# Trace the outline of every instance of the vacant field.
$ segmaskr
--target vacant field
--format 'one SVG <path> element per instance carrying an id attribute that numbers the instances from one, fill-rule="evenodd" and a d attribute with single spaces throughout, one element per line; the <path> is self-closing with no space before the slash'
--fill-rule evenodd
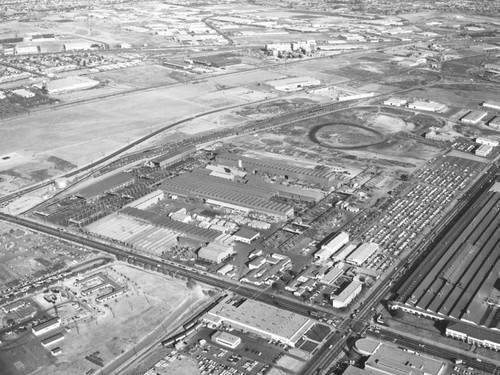
<path id="1" fill-rule="evenodd" d="M 92 75 L 98 80 L 101 81 L 109 80 L 118 84 L 123 84 L 131 87 L 140 88 L 152 87 L 160 85 L 179 82 L 177 80 L 171 77 L 173 70 L 156 65 L 145 65 L 143 66 L 139 66 L 121 69 L 117 69 L 98 73 Z"/>

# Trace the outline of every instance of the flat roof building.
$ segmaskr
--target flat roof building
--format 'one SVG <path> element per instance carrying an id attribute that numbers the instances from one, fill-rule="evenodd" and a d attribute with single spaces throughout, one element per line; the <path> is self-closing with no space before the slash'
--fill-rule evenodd
<path id="1" fill-rule="evenodd" d="M 317 86 L 321 84 L 321 80 L 309 77 L 292 77 L 294 78 L 289 78 L 270 81 L 266 82 L 266 84 L 274 88 L 275 90 L 288 92 L 293 91 L 298 91 L 304 88 L 308 87 Z"/>
<path id="2" fill-rule="evenodd" d="M 379 245 L 375 243 L 370 242 L 368 243 L 363 243 L 353 252 L 346 258 L 346 262 L 357 266 L 361 266 L 365 262 L 379 249 Z"/>
<path id="3" fill-rule="evenodd" d="M 477 110 L 475 110 L 468 113 L 468 114 L 461 118 L 461 122 L 462 122 L 466 124 L 477 124 L 485 118 L 488 114 L 488 112 Z"/>
<path id="4" fill-rule="evenodd" d="M 234 250 L 232 246 L 227 245 L 223 245 L 215 242 L 211 242 L 205 247 L 200 248 L 198 252 L 198 257 L 212 263 L 220 264 L 222 262 L 233 254 L 234 254 Z"/>
<path id="5" fill-rule="evenodd" d="M 222 325 L 226 325 L 244 332 L 250 332 L 265 338 L 279 341 L 287 345 L 294 346 L 305 333 L 314 325 L 314 321 L 307 317 L 282 309 L 253 300 L 237 300 L 227 297 L 205 315 L 203 319 L 212 326 L 215 327 Z"/>
<path id="6" fill-rule="evenodd" d="M 473 344 L 495 350 L 500 350 L 500 334 L 491 330 L 485 329 L 484 327 L 474 326 L 460 322 L 451 322 L 446 328 L 446 335 L 450 337 L 464 341 Z"/>
<path id="7" fill-rule="evenodd" d="M 92 88 L 98 86 L 100 82 L 86 77 L 80 76 L 70 76 L 65 78 L 49 81 L 46 83 L 45 88 L 49 94 L 57 94 L 65 92 L 82 90 Z"/>
<path id="8" fill-rule="evenodd" d="M 343 246 L 348 243 L 349 239 L 349 234 L 345 232 L 341 232 L 335 236 L 326 243 L 322 245 L 322 246 L 314 255 L 315 258 L 321 261 L 326 261 L 336 252 Z"/>
<path id="9" fill-rule="evenodd" d="M 479 138 L 476 138 L 476 143 L 483 145 L 488 145 L 493 147 L 497 147 L 499 144 L 499 142 L 495 140 L 490 139 L 481 137 L 477 137 Z"/>
<path id="10" fill-rule="evenodd" d="M 231 334 L 226 332 L 220 331 L 218 331 L 212 335 L 211 339 L 217 343 L 230 348 L 232 349 L 236 349 L 241 342 L 242 341 L 240 337 Z"/>
<path id="11" fill-rule="evenodd" d="M 495 110 L 500 111 L 500 102 L 494 101 L 485 101 L 482 106 L 486 108 L 494 109 Z"/>
<path id="12" fill-rule="evenodd" d="M 285 163 L 271 158 L 261 159 L 247 157 L 239 154 L 227 153 L 221 153 L 216 156 L 216 163 L 232 167 L 236 167 L 249 173 L 256 174 L 270 174 L 283 177 L 286 179 L 293 179 L 302 180 L 311 183 L 316 183 L 322 186 L 329 187 L 333 185 L 335 181 L 335 174 L 331 169 L 318 166 L 314 168 L 308 168 Z"/>
<path id="13" fill-rule="evenodd" d="M 63 333 L 58 333 L 45 339 L 41 341 L 42 346 L 45 347 L 55 344 L 65 339 Z"/>
<path id="14" fill-rule="evenodd" d="M 107 193 L 111 193 L 124 187 L 131 185 L 135 180 L 135 178 L 131 173 L 121 172 L 116 174 L 102 179 L 88 186 L 81 189 L 73 194 L 77 197 L 87 200 L 94 200 L 102 196 Z"/>
<path id="15" fill-rule="evenodd" d="M 27 99 L 35 97 L 35 93 L 34 93 L 31 91 L 24 89 L 15 89 L 17 90 L 12 90 L 12 93 L 15 95 L 20 97 L 24 99 Z"/>
<path id="16" fill-rule="evenodd" d="M 32 326 L 32 330 L 35 336 L 40 336 L 44 334 L 61 326 L 61 319 L 58 317 L 54 317 L 42 323 Z"/>
<path id="17" fill-rule="evenodd" d="M 260 235 L 259 232 L 254 231 L 246 228 L 242 228 L 235 233 L 233 235 L 235 241 L 237 241 L 249 244 L 256 240 Z"/>
<path id="18" fill-rule="evenodd" d="M 24 307 L 27 305 L 26 301 L 22 300 L 18 300 L 3 306 L 2 309 L 5 313 L 9 313 L 15 311 Z"/>
<path id="19" fill-rule="evenodd" d="M 434 112 L 439 112 L 437 113 L 445 112 L 447 109 L 446 105 L 445 105 L 441 103 L 430 101 L 429 102 L 425 101 L 416 100 L 408 104 L 408 108 L 425 111 Z"/>
<path id="20" fill-rule="evenodd" d="M 405 99 L 397 98 L 389 98 L 383 102 L 384 105 L 395 106 L 400 107 L 405 105 L 409 102 Z"/>
<path id="21" fill-rule="evenodd" d="M 475 155 L 482 157 L 485 157 L 490 154 L 493 149 L 493 146 L 489 145 L 482 144 L 480 147 L 475 150 Z"/>
<path id="22" fill-rule="evenodd" d="M 490 127 L 493 129 L 498 130 L 500 130 L 500 116 L 497 116 L 489 122 L 488 125 Z"/>
<path id="23" fill-rule="evenodd" d="M 360 293 L 362 289 L 362 284 L 358 281 L 354 280 L 346 286 L 338 295 L 332 297 L 332 306 L 335 308 L 343 308 L 348 306 L 356 296 Z"/>

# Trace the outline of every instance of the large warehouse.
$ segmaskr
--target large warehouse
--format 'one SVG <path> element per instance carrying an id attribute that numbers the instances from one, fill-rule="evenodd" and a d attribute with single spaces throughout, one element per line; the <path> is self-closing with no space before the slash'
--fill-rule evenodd
<path id="1" fill-rule="evenodd" d="M 326 187 L 332 186 L 335 179 L 335 175 L 329 168 L 307 168 L 295 165 L 288 164 L 278 161 L 274 161 L 270 159 L 263 160 L 254 158 L 246 157 L 242 155 L 229 153 L 224 153 L 216 156 L 216 163 L 227 166 L 238 168 L 254 174 L 270 174 L 294 179 L 301 180 L 311 183 L 316 183 Z"/>
<path id="2" fill-rule="evenodd" d="M 210 325 L 215 328 L 221 325 L 227 325 L 244 332 L 250 332 L 268 339 L 276 340 L 293 347 L 306 332 L 314 325 L 314 321 L 304 316 L 282 309 L 253 300 L 235 300 L 230 297 L 227 297 L 205 315 L 203 319 Z"/>
<path id="3" fill-rule="evenodd" d="M 484 193 L 477 201 L 460 219 L 456 226 L 460 226 L 460 230 L 451 229 L 437 245 L 427 260 L 421 264 L 420 269 L 399 288 L 397 301 L 392 302 L 392 308 L 439 320 L 450 318 L 474 325 L 496 330 L 500 329 L 500 277 L 500 265 L 498 261 L 500 254 L 498 243 L 500 239 L 500 184 L 496 183 L 490 190 Z"/>
<path id="4" fill-rule="evenodd" d="M 322 245 L 322 246 L 314 255 L 315 258 L 322 261 L 326 261 L 336 252 L 343 246 L 348 243 L 349 239 L 349 235 L 345 232 L 341 232 L 326 243 Z"/>
<path id="5" fill-rule="evenodd" d="M 267 85 L 272 86 L 275 90 L 288 92 L 301 90 L 304 88 L 316 86 L 320 85 L 321 81 L 317 79 L 309 77 L 294 77 L 290 78 L 282 79 L 271 81 L 266 82 Z"/>
<path id="6" fill-rule="evenodd" d="M 65 78 L 49 81 L 45 84 L 45 88 L 49 94 L 55 94 L 72 91 L 82 90 L 92 88 L 98 86 L 100 82 L 86 77 L 80 76 L 70 76 Z"/>
<path id="7" fill-rule="evenodd" d="M 293 208 L 287 204 L 274 201 L 270 198 L 277 196 L 276 190 L 268 186 L 256 184 L 244 184 L 228 180 L 210 176 L 210 170 L 205 169 L 195 171 L 191 173 L 186 173 L 164 181 L 161 186 L 162 190 L 173 195 L 185 197 L 194 197 L 204 199 L 208 203 L 213 205 L 232 209 L 245 212 L 251 212 L 253 211 L 277 217 L 280 219 L 285 220 L 294 214 Z"/>
<path id="8" fill-rule="evenodd" d="M 379 249 L 379 245 L 375 243 L 370 242 L 368 243 L 363 243 L 353 252 L 346 258 L 346 262 L 357 266 L 361 266 L 365 262 Z"/>
<path id="9" fill-rule="evenodd" d="M 234 252 L 233 246 L 220 244 L 215 242 L 210 242 L 207 246 L 200 249 L 198 253 L 198 257 L 212 263 L 220 264 L 226 259 L 231 256 Z"/>

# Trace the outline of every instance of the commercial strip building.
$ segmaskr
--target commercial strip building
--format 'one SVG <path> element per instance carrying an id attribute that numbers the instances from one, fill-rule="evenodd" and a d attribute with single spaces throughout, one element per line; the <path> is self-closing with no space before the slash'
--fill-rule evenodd
<path id="1" fill-rule="evenodd" d="M 488 112 L 477 110 L 469 112 L 466 116 L 462 117 L 460 121 L 466 124 L 470 124 L 474 125 L 477 124 L 485 118 L 488 114 Z"/>
<path id="2" fill-rule="evenodd" d="M 32 326 L 32 331 L 35 336 L 40 336 L 61 326 L 61 319 L 58 317 L 54 317 L 42 323 Z"/>
<path id="3" fill-rule="evenodd" d="M 222 326 L 228 326 L 241 331 L 255 334 L 265 338 L 281 342 L 285 344 L 293 347 L 306 332 L 314 325 L 314 321 L 301 315 L 282 309 L 253 300 L 237 299 L 237 300 L 227 297 L 205 315 L 203 319 L 210 326 L 214 328 Z"/>
<path id="4" fill-rule="evenodd" d="M 320 247 L 320 249 L 314 254 L 314 258 L 321 261 L 326 261 L 336 252 L 343 246 L 348 243 L 349 239 L 349 234 L 345 232 L 341 232 Z"/>
<path id="5" fill-rule="evenodd" d="M 316 86 L 321 85 L 321 80 L 309 77 L 292 77 L 294 78 L 289 78 L 270 81 L 266 82 L 266 84 L 274 88 L 275 90 L 289 92 L 302 90 L 304 88 Z"/>

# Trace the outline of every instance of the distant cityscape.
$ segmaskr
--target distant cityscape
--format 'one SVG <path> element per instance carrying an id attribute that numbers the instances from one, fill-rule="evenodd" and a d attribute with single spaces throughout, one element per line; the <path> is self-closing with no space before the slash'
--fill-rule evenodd
<path id="1" fill-rule="evenodd" d="M 500 361 L 500 3 L 496 1 L 396 1 L 208 0 L 202 1 L 32 0 L 1 3 L 0 49 L 0 375 L 208 375 L 498 375 Z"/>

